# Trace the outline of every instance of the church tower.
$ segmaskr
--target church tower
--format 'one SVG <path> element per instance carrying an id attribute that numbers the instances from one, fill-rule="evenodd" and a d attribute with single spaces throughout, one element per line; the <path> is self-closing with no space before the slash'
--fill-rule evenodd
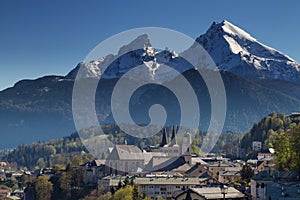
<path id="1" fill-rule="evenodd" d="M 171 138 L 171 141 L 170 146 L 173 146 L 177 144 L 176 137 L 176 132 L 175 128 L 176 130 L 175 126 L 173 126 Z"/>
<path id="2" fill-rule="evenodd" d="M 163 131 L 162 135 L 162 139 L 161 143 L 159 147 L 165 147 L 163 146 L 167 145 L 167 137 L 166 128 L 164 128 Z"/>
<path id="3" fill-rule="evenodd" d="M 192 160 L 191 151 L 192 153 L 191 149 L 192 141 L 191 135 L 190 133 L 186 133 L 183 138 L 183 139 L 181 147 L 181 151 L 182 157 L 183 155 L 185 159 L 187 164 L 192 165 L 192 163 L 191 158 Z"/>

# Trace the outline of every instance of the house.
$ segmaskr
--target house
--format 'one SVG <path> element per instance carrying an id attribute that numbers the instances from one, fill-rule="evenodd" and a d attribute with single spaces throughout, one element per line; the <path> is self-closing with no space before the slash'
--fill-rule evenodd
<path id="1" fill-rule="evenodd" d="M 262 148 L 262 142 L 260 141 L 253 141 L 252 144 L 252 150 L 255 151 L 260 151 Z"/>
<path id="2" fill-rule="evenodd" d="M 277 166 L 271 161 L 263 159 L 264 160 L 261 160 L 257 161 L 257 163 L 255 169 L 255 174 L 256 174 L 261 171 L 268 170 L 274 171 L 275 170 L 275 166 Z"/>
<path id="3" fill-rule="evenodd" d="M 270 148 L 269 149 L 260 151 L 257 156 L 257 160 L 265 160 L 269 161 L 273 160 L 273 155 L 275 151 L 274 149 Z"/>
<path id="4" fill-rule="evenodd" d="M 18 200 L 22 198 L 15 196 L 9 196 L 8 198 L 7 196 L 5 200 Z"/>
<path id="5" fill-rule="evenodd" d="M 219 163 L 221 162 L 214 164 L 210 164 L 208 167 L 209 171 L 213 178 L 214 178 L 218 179 L 219 173 L 229 167 L 233 167 L 234 166 L 227 163 Z"/>
<path id="6" fill-rule="evenodd" d="M 185 176 L 192 177 L 198 177 L 208 172 L 208 167 L 201 164 L 201 163 L 197 163 L 195 164 L 190 168 L 186 171 L 184 172 Z"/>
<path id="7" fill-rule="evenodd" d="M 107 176 L 100 179 L 98 179 L 98 189 L 104 190 L 102 191 L 104 192 L 115 191 L 117 190 L 119 186 L 123 186 L 124 184 L 124 182 L 127 177 L 125 176 Z"/>
<path id="8" fill-rule="evenodd" d="M 199 175 L 199 179 L 200 185 L 208 185 L 219 184 L 218 180 L 215 179 L 210 176 L 208 172 L 203 173 L 200 177 Z"/>
<path id="9" fill-rule="evenodd" d="M 0 199 L 4 199 L 6 197 L 10 196 L 10 191 L 9 190 L 1 189 L 0 190 Z"/>
<path id="10" fill-rule="evenodd" d="M 265 185 L 268 184 L 269 184 L 276 180 L 275 179 L 269 171 L 265 170 L 260 172 L 259 173 L 252 177 L 251 182 L 251 193 L 252 199 L 264 199 L 265 197 Z"/>
<path id="11" fill-rule="evenodd" d="M 267 161 L 257 161 L 256 167 L 255 170 L 257 172 L 263 171 L 268 165 Z"/>
<path id="12" fill-rule="evenodd" d="M 208 166 L 208 163 L 203 160 L 203 159 L 197 156 L 192 155 L 191 162 L 192 160 L 192 165 L 199 164 L 201 164 L 203 166 Z"/>
<path id="13" fill-rule="evenodd" d="M 175 177 L 167 176 L 150 176 L 146 177 L 136 177 L 134 181 L 138 188 L 141 193 L 153 198 L 155 200 L 156 200 L 160 197 L 164 198 L 165 199 L 172 199 L 176 191 L 179 191 L 198 186 L 200 186 L 199 178 L 195 177 L 179 177 L 173 176 Z"/>
<path id="14" fill-rule="evenodd" d="M 4 168 L 8 165 L 7 164 L 6 162 L 0 162 L 0 168 Z"/>
<path id="15" fill-rule="evenodd" d="M 21 200 L 21 198 L 17 196 L 9 196 L 4 199 L 6 200 Z"/>
<path id="16" fill-rule="evenodd" d="M 229 158 L 226 158 L 222 156 L 216 156 L 216 154 L 212 153 L 207 153 L 205 157 L 201 157 L 201 160 L 209 164 L 227 163 L 229 160 Z"/>
<path id="17" fill-rule="evenodd" d="M 259 152 L 257 158 L 259 160 L 270 160 L 268 161 L 273 160 L 273 157 L 271 153 L 269 152 L 265 152 L 267 151 L 263 152 Z"/>
<path id="18" fill-rule="evenodd" d="M 106 160 L 93 160 L 81 165 L 83 172 L 83 182 L 88 185 L 96 185 L 97 183 L 98 178 L 99 178 L 105 175 L 105 171 L 107 167 L 106 168 L 105 161 Z"/>
<path id="19" fill-rule="evenodd" d="M 2 181 L 6 180 L 6 175 L 4 170 L 0 170 L 0 181 Z"/>
<path id="20" fill-rule="evenodd" d="M 249 161 L 248 159 L 246 163 L 252 167 L 252 168 L 256 168 L 257 166 L 257 164 L 258 160 L 254 159 L 249 159 Z"/>
<path id="21" fill-rule="evenodd" d="M 240 170 L 234 171 L 236 170 L 224 170 L 219 173 L 218 181 L 221 183 L 229 183 L 237 181 L 241 179 Z"/>
<path id="22" fill-rule="evenodd" d="M 219 187 L 205 187 L 201 188 L 191 188 L 180 193 L 176 196 L 175 197 L 176 200 L 212 200 L 229 199 L 244 200 L 246 199 L 245 195 L 234 188 L 232 187 L 228 187 L 228 190 L 226 194 L 225 195 L 221 193 L 221 188 Z"/>
<path id="23" fill-rule="evenodd" d="M 24 197 L 24 189 L 26 188 L 19 188 L 15 190 L 11 193 L 11 197 L 15 198 L 15 200 L 17 196 L 18 198 L 21 199 Z"/>
<path id="24" fill-rule="evenodd" d="M 292 120 L 294 123 L 299 124 L 300 122 L 300 112 L 292 112 L 291 114 L 287 115 L 286 114 L 286 118 Z"/>
<path id="25" fill-rule="evenodd" d="M 241 179 L 241 176 L 239 171 L 221 171 L 219 175 L 218 181 L 221 183 L 230 183 L 238 181 Z"/>
<path id="26" fill-rule="evenodd" d="M 44 168 L 41 170 L 41 174 L 45 175 L 45 177 L 46 175 L 49 180 L 52 176 L 56 175 L 55 174 L 55 171 L 51 168 Z M 22 176 L 22 174 L 19 175 Z"/>

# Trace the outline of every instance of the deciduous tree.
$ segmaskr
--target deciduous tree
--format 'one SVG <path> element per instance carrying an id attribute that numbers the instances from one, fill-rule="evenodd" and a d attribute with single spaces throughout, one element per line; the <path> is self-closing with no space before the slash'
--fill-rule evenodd
<path id="1" fill-rule="evenodd" d="M 53 186 L 51 182 L 49 182 L 47 177 L 43 175 L 41 176 L 39 176 L 35 184 L 36 198 L 38 200 L 51 200 L 51 194 L 53 190 Z"/>

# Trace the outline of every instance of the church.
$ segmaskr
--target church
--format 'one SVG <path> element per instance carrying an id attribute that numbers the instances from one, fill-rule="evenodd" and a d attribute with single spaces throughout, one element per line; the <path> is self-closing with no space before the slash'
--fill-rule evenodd
<path id="1" fill-rule="evenodd" d="M 147 150 L 142 150 L 138 147 L 134 145 L 114 145 L 113 149 L 110 151 L 105 163 L 108 168 L 107 174 L 116 174 L 123 175 L 129 173 L 141 173 L 147 171 L 151 171 L 166 167 L 175 161 L 181 158 L 182 162 L 186 163 L 187 165 L 191 165 L 191 145 L 192 141 L 190 133 L 185 133 L 183 137 L 177 138 L 176 128 L 174 126 L 171 131 L 171 137 L 169 143 L 168 140 L 167 128 L 163 128 L 161 143 L 156 146 L 152 146 Z M 180 142 L 177 141 L 180 140 Z"/>

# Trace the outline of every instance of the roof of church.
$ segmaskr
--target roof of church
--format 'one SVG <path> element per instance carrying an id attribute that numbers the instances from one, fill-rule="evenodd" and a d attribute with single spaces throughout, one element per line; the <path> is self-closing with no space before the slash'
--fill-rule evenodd
<path id="1" fill-rule="evenodd" d="M 132 145 L 115 145 L 114 149 L 112 151 L 109 155 L 107 159 L 108 160 L 144 160 L 143 151 L 136 146 Z"/>

